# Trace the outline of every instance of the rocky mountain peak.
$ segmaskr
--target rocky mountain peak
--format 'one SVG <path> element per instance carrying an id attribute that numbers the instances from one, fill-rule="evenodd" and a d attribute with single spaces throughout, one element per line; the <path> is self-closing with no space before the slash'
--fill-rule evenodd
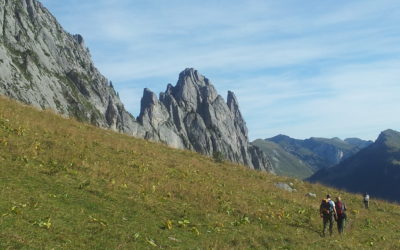
<path id="1" fill-rule="evenodd" d="M 211 103 L 216 99 L 218 95 L 216 90 L 207 78 L 202 75 L 196 70 L 192 68 L 188 68 L 180 73 L 178 81 L 176 85 L 173 89 L 172 94 L 177 101 L 188 111 L 192 110 L 197 112 L 200 107 L 199 106 L 206 102 Z"/>
<path id="2" fill-rule="evenodd" d="M 216 152 L 220 152 L 229 160 L 247 165 L 256 168 L 270 171 L 269 162 L 265 155 L 259 150 L 251 145 L 248 140 L 247 129 L 246 125 L 240 112 L 238 102 L 233 92 L 228 92 L 228 103 L 221 97 L 208 79 L 192 68 L 188 68 L 181 72 L 178 80 L 175 86 L 169 84 L 165 92 L 161 93 L 159 102 L 151 91 L 145 90 L 142 100 L 141 115 L 137 118 L 145 127 L 145 129 L 151 131 L 146 134 L 147 138 L 168 143 L 174 141 L 174 147 L 189 148 L 207 155 L 211 155 Z"/>
<path id="3" fill-rule="evenodd" d="M 244 120 L 240 111 L 238 101 L 235 95 L 232 91 L 228 91 L 227 102 L 227 104 L 231 112 L 233 113 L 235 122 L 235 126 L 238 130 L 239 129 L 246 139 L 248 139 L 248 132 L 246 124 Z"/>
<path id="4" fill-rule="evenodd" d="M 397 137 L 399 136 L 399 132 L 396 131 L 391 129 L 387 129 L 387 130 L 382 131 L 378 137 L 378 140 L 382 140 L 393 137 Z"/>
<path id="5" fill-rule="evenodd" d="M 390 129 L 388 129 L 386 130 L 381 132 L 376 141 L 375 140 L 375 145 L 379 145 L 389 147 L 395 147 L 400 148 L 400 132 Z"/>
<path id="6" fill-rule="evenodd" d="M 280 134 L 278 135 L 268 139 L 268 140 L 277 141 L 281 141 L 292 140 L 294 139 L 286 135 Z"/>
<path id="7" fill-rule="evenodd" d="M 192 83 L 201 87 L 203 87 L 209 85 L 210 85 L 209 80 L 198 72 L 196 69 L 192 68 L 186 68 L 186 69 L 182 71 L 179 75 L 179 80 L 178 78 L 177 86 L 181 87 L 181 86 L 186 84 L 187 83 Z"/>
<path id="8" fill-rule="evenodd" d="M 155 105 L 158 103 L 158 99 L 156 95 L 150 89 L 146 88 L 145 88 L 143 92 L 143 96 L 141 100 L 141 109 L 139 117 L 144 113 L 146 109 L 150 108 L 150 107 Z"/>
<path id="9" fill-rule="evenodd" d="M 232 112 L 235 112 L 239 110 L 239 107 L 237 99 L 235 95 L 232 91 L 228 91 L 227 100 L 227 104 L 229 108 Z"/>
<path id="10" fill-rule="evenodd" d="M 78 34 L 72 35 L 65 31 L 52 15 L 37 0 L 0 0 L 0 30 L 2 37 L 0 41 L 0 94 L 43 109 L 51 109 L 59 113 L 97 126 L 164 143 L 176 148 L 189 149 L 208 155 L 218 152 L 222 153 L 226 159 L 258 169 L 270 170 L 267 157 L 248 142 L 246 125 L 241 115 L 236 97 L 232 93 L 228 94 L 228 105 L 208 79 L 192 68 L 188 68 L 181 72 L 175 86 L 169 84 L 165 92 L 158 97 L 148 89 L 144 89 L 138 121 L 127 112 L 109 80 L 98 71 L 93 64 L 89 51 L 85 46 L 83 36 Z"/>

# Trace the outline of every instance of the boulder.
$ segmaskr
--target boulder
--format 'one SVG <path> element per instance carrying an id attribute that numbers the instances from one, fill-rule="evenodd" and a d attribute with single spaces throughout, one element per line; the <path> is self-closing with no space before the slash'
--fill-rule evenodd
<path id="1" fill-rule="evenodd" d="M 310 192 L 305 195 L 306 196 L 312 198 L 316 198 L 317 197 L 315 193 L 312 193 Z"/>
<path id="2" fill-rule="evenodd" d="M 281 189 L 289 192 L 293 192 L 295 190 L 291 188 L 287 183 L 279 182 L 280 183 L 276 183 L 275 186 Z"/>

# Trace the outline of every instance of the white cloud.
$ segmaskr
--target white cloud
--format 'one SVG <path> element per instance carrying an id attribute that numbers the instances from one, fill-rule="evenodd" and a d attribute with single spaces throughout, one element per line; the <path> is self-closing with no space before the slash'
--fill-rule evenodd
<path id="1" fill-rule="evenodd" d="M 400 62 L 394 61 L 339 67 L 326 72 L 318 77 L 311 77 L 301 81 L 311 83 L 308 87 L 297 81 L 287 82 L 291 87 L 291 91 L 287 91 L 287 86 L 282 88 L 282 95 L 268 92 L 269 87 L 257 89 L 253 101 L 249 98 L 240 98 L 242 110 L 245 114 L 252 114 L 248 118 L 250 130 L 253 138 L 268 137 L 287 131 L 295 131 L 290 135 L 302 138 L 311 136 L 332 137 L 336 136 L 345 137 L 357 136 L 367 139 L 373 139 L 383 130 L 387 128 L 399 129 L 400 117 L 395 115 L 399 107 L 400 93 L 400 75 L 397 74 Z M 249 90 L 245 89 L 243 94 L 241 89 L 238 89 L 238 96 L 250 96 Z M 261 117 L 268 117 L 265 124 L 258 123 Z M 318 86 L 322 86 L 323 83 L 325 90 L 318 90 Z"/>

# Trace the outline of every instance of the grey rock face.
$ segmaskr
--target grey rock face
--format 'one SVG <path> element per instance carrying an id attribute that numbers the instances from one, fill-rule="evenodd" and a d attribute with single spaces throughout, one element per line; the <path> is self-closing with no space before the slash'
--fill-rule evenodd
<path id="1" fill-rule="evenodd" d="M 227 104 L 207 79 L 192 69 L 187 69 L 181 73 L 175 87 L 168 85 L 166 92 L 160 94 L 160 99 L 149 90 L 145 89 L 141 104 L 141 112 L 137 120 L 127 112 L 112 85 L 93 65 L 90 54 L 81 35 L 72 35 L 63 30 L 54 17 L 37 0 L 0 0 L 0 93 L 28 104 L 44 109 L 51 109 L 59 113 L 97 126 L 164 143 L 176 148 L 193 150 L 210 156 L 215 152 L 220 152 L 229 160 L 262 170 L 271 170 L 268 158 L 259 150 L 248 142 L 247 129 L 240 112 L 237 100 L 233 93 L 229 91 Z"/>
<path id="2" fill-rule="evenodd" d="M 193 69 L 189 68 L 181 72 L 176 86 L 168 85 L 166 91 L 160 94 L 160 99 L 158 100 L 155 94 L 146 89 L 142 100 L 141 112 L 138 118 L 139 122 L 147 129 L 146 138 L 163 142 L 178 148 L 187 148 L 208 155 L 212 155 L 216 152 L 222 153 L 228 160 L 247 165 L 253 168 L 263 170 L 272 171 L 270 162 L 261 150 L 249 143 L 248 138 L 246 125 L 241 115 L 236 97 L 232 92 L 228 92 L 228 100 L 227 102 L 219 95 L 209 80 Z"/>
<path id="3" fill-rule="evenodd" d="M 0 25 L 1 29 L 0 52 L 0 93 L 43 109 L 52 109 L 64 115 L 74 117 L 81 121 L 88 122 L 101 127 L 126 132 L 132 134 L 141 132 L 133 117 L 127 112 L 107 79 L 94 67 L 88 50 L 85 46 L 82 35 L 72 35 L 64 31 L 52 15 L 38 2 L 34 0 L 0 0 Z"/>
<path id="4" fill-rule="evenodd" d="M 145 89 L 141 102 L 141 111 L 138 120 L 145 130 L 146 132 L 144 139 L 150 139 L 150 140 L 163 142 L 173 147 L 182 149 L 186 148 L 173 125 L 169 118 L 170 118 L 169 114 L 165 106 L 159 101 L 154 93 L 147 89 Z"/>

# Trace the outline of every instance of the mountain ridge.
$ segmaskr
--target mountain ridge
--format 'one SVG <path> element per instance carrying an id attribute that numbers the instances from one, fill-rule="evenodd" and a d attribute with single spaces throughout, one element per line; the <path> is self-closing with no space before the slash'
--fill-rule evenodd
<path id="1" fill-rule="evenodd" d="M 198 71 L 192 68 L 188 68 L 180 73 L 176 86 L 169 84 L 165 92 L 160 93 L 159 98 L 152 92 L 148 89 L 145 89 L 142 101 L 141 111 L 138 119 L 146 128 L 150 128 L 144 138 L 167 143 L 174 142 L 174 147 L 179 148 L 188 148 L 207 155 L 212 155 L 217 152 L 221 153 L 228 159 L 258 169 L 273 172 L 269 158 L 260 150 L 249 143 L 246 124 L 242 117 L 237 99 L 233 92 L 229 91 L 226 103 L 221 95 L 219 95 L 209 79 L 200 74 Z"/>
<path id="2" fill-rule="evenodd" d="M 284 150 L 305 162 L 315 170 L 313 171 L 335 165 L 344 159 L 357 152 L 362 148 L 372 143 L 372 142 L 359 139 L 348 139 L 342 140 L 336 137 L 330 138 L 312 137 L 304 140 L 296 139 L 282 134 L 271 138 L 265 139 L 266 140 L 274 142 L 280 145 Z"/>
<path id="3" fill-rule="evenodd" d="M 228 160 L 261 170 L 272 171 L 269 158 L 260 150 L 249 143 L 246 124 L 241 115 L 236 97 L 232 92 L 228 92 L 228 101 L 225 102 L 208 79 L 189 67 L 181 72 L 176 86 L 168 85 L 167 90 L 158 97 L 148 89 L 144 89 L 140 112 L 138 119 L 131 115 L 125 108 L 110 81 L 99 72 L 92 62 L 89 50 L 85 45 L 83 37 L 78 34 L 72 35 L 65 31 L 50 12 L 37 0 L 0 0 L 0 21 L 1 32 L 0 49 L 0 93 L 25 103 L 44 109 L 51 109 L 59 113 L 100 127 L 114 130 L 134 136 L 164 143 L 177 148 L 186 148 L 207 155 L 220 153 Z"/>
<path id="4" fill-rule="evenodd" d="M 372 196 L 388 200 L 400 202 L 400 188 L 399 184 L 400 176 L 400 132 L 389 129 L 382 132 L 374 143 L 363 149 L 359 152 L 335 166 L 318 171 L 308 179 L 312 182 L 318 182 L 355 192 L 367 192 Z"/>
<path id="5" fill-rule="evenodd" d="M 275 173 L 279 175 L 293 177 L 297 178 L 304 179 L 311 176 L 315 172 L 308 164 L 304 162 L 296 156 L 286 151 L 278 144 L 271 141 L 259 139 L 252 142 L 252 144 L 256 145 L 268 155 L 270 156 L 271 160 Z"/>

